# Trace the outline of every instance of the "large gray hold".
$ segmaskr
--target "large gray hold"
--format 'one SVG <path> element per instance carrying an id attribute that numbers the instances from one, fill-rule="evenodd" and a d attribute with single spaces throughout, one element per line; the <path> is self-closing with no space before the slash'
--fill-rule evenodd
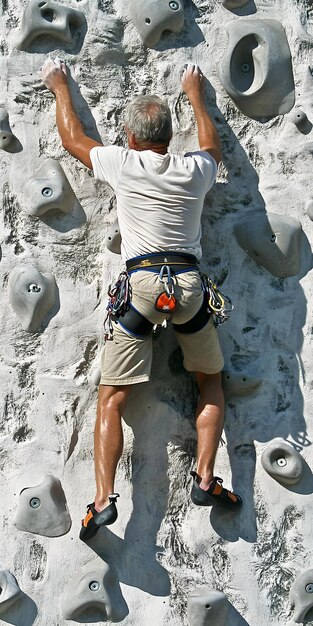
<path id="1" fill-rule="evenodd" d="M 106 621 L 114 622 L 118 622 L 124 617 L 123 608 L 120 604 L 120 600 L 115 592 L 117 583 L 114 574 L 106 562 L 88 564 L 83 570 L 73 577 L 65 591 L 62 600 L 62 607 L 63 617 L 67 620 L 76 620 L 81 621 L 80 616 L 93 609 L 101 612 Z"/>
<path id="2" fill-rule="evenodd" d="M 41 0 L 33 0 L 27 3 L 22 19 L 21 32 L 18 40 L 16 44 L 17 49 L 26 51 L 39 36 L 46 35 L 65 43 L 72 43 L 73 39 L 73 30 L 78 29 L 85 26 L 86 22 L 85 16 L 82 12 L 67 6 L 61 5 L 54 2 Z"/>
<path id="3" fill-rule="evenodd" d="M 47 475 L 44 479 L 42 483 L 34 487 L 28 487 L 22 490 L 20 494 L 17 512 L 15 522 L 16 527 L 20 530 L 50 537 L 57 537 L 65 534 L 70 530 L 71 524 L 71 519 L 67 507 L 65 496 L 60 481 L 52 475 Z"/>
<path id="4" fill-rule="evenodd" d="M 154 47 L 160 40 L 162 35 L 165 31 L 178 32 L 183 28 L 184 22 L 184 13 L 182 0 L 130 0 L 130 8 L 133 21 L 143 42 L 146 47 Z"/>
<path id="5" fill-rule="evenodd" d="M 227 619 L 229 607 L 228 601 L 224 593 L 219 591 L 205 588 L 192 591 L 188 598 L 188 618 L 190 626 L 229 626 Z"/>
<path id="6" fill-rule="evenodd" d="M 40 327 L 48 314 L 56 303 L 57 295 L 57 288 L 53 274 L 42 275 L 37 269 L 30 265 L 17 265 L 10 273 L 8 284 L 9 292 L 9 300 L 12 307 L 19 319 L 24 330 L 28 332 L 36 332 Z"/>
<path id="7" fill-rule="evenodd" d="M 242 19 L 232 21 L 225 26 L 228 37 L 228 43 L 218 68 L 218 75 L 223 86 L 238 108 L 248 117 L 256 119 L 284 114 L 291 110 L 295 102 L 294 83 L 290 50 L 286 35 L 281 23 L 274 19 Z"/>
<path id="8" fill-rule="evenodd" d="M 0 615 L 4 615 L 8 609 L 9 609 L 20 599 L 23 594 L 15 578 L 11 572 L 7 570 L 0 570 Z"/>
<path id="9" fill-rule="evenodd" d="M 278 277 L 285 277 L 297 275 L 300 269 L 300 252 L 302 228 L 300 223 L 297 219 L 287 216 L 283 216 L 273 213 L 258 212 L 246 216 L 240 219 L 235 226 L 235 236 L 240 246 L 244 249 L 247 254 L 271 273 Z"/>
<path id="10" fill-rule="evenodd" d="M 72 212 L 76 201 L 76 196 L 59 162 L 53 159 L 47 159 L 35 173 L 33 177 L 26 182 L 24 190 L 24 199 L 26 203 L 26 209 L 29 214 L 33 216 L 39 217 L 53 210 L 57 210 L 68 214 Z"/>

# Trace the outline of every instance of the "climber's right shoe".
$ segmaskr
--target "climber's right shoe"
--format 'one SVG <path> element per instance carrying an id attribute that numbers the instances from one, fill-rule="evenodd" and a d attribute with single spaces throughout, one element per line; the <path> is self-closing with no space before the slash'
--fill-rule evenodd
<path id="1" fill-rule="evenodd" d="M 218 506 L 230 510 L 239 509 L 242 505 L 242 500 L 240 496 L 222 487 L 222 478 L 214 477 L 212 481 L 211 481 L 207 490 L 200 488 L 199 483 L 201 480 L 196 472 L 192 471 L 191 474 L 194 478 L 191 493 L 191 499 L 193 503 L 199 506 Z"/>
<path id="2" fill-rule="evenodd" d="M 99 528 L 104 525 L 109 525 L 113 524 L 116 520 L 118 515 L 116 505 L 116 500 L 119 494 L 116 493 L 109 495 L 110 504 L 101 511 L 97 512 L 93 503 L 87 505 L 87 513 L 85 517 L 82 521 L 82 525 L 79 536 L 81 540 L 85 541 L 88 540 L 95 535 Z"/>

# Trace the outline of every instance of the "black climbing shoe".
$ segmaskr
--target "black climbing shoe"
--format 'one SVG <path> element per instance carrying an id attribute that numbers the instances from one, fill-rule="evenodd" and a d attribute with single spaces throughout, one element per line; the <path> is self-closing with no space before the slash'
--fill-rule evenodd
<path id="1" fill-rule="evenodd" d="M 118 515 L 116 505 L 116 500 L 119 494 L 115 493 L 109 496 L 110 504 L 101 511 L 97 512 L 94 506 L 95 503 L 87 505 L 87 513 L 85 517 L 82 521 L 82 525 L 79 537 L 84 541 L 88 540 L 95 535 L 98 530 L 100 526 L 113 524 L 116 520 Z"/>
<path id="2" fill-rule="evenodd" d="M 211 481 L 207 490 L 200 488 L 199 483 L 201 480 L 197 473 L 192 471 L 191 474 L 194 478 L 191 493 L 191 498 L 193 503 L 199 506 L 217 506 L 232 510 L 240 508 L 242 504 L 242 500 L 240 496 L 222 487 L 222 478 L 214 477 L 212 481 Z"/>

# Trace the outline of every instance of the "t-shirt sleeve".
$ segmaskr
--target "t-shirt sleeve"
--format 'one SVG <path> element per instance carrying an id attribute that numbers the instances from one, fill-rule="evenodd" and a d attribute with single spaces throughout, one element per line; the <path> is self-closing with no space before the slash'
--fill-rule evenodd
<path id="1" fill-rule="evenodd" d="M 107 182 L 114 190 L 117 186 L 120 176 L 123 164 L 125 163 L 127 157 L 128 151 L 127 149 L 117 146 L 110 146 L 104 147 L 93 147 L 90 152 L 90 157 L 95 178 L 103 182 Z"/>
<path id="2" fill-rule="evenodd" d="M 188 152 L 183 156 L 188 157 L 192 157 L 196 163 L 199 170 L 204 179 L 206 187 L 206 192 L 210 189 L 214 183 L 217 175 L 217 164 L 214 158 L 206 151 L 196 151 L 192 152 Z"/>

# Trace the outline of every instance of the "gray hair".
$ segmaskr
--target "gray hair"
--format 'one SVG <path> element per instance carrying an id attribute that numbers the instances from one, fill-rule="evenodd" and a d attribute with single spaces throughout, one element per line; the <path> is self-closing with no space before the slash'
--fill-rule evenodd
<path id="1" fill-rule="evenodd" d="M 128 104 L 125 111 L 125 116 L 124 120 L 126 128 L 134 134 L 138 142 L 146 142 L 158 144 L 168 144 L 172 136 L 172 122 L 170 110 L 168 106 L 162 99 L 155 95 L 142 95 L 137 97 Z"/>

